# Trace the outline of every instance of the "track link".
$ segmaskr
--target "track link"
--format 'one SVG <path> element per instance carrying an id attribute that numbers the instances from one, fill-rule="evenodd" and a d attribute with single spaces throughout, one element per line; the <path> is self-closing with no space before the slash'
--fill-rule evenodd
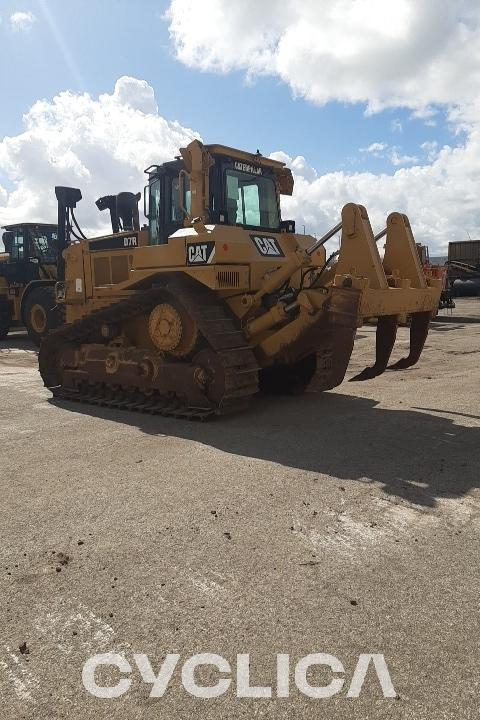
<path id="1" fill-rule="evenodd" d="M 44 383 L 56 398 L 117 409 L 123 409 L 171 417 L 203 420 L 215 416 L 228 414 L 243 409 L 258 390 L 258 364 L 241 331 L 235 325 L 222 302 L 213 292 L 195 283 L 182 279 L 170 277 L 160 286 L 138 293 L 107 308 L 96 311 L 74 323 L 65 325 L 53 331 L 43 340 L 39 354 L 39 369 Z M 207 400 L 202 407 L 190 404 L 173 393 L 163 394 L 155 390 L 147 393 L 136 387 L 119 388 L 107 382 L 83 383 L 76 389 L 63 386 L 60 367 L 62 351 L 67 347 L 77 346 L 98 340 L 102 325 L 119 323 L 150 312 L 161 299 L 164 292 L 171 293 L 179 299 L 198 326 L 204 343 L 213 353 L 222 370 L 224 389 L 220 405 Z"/>

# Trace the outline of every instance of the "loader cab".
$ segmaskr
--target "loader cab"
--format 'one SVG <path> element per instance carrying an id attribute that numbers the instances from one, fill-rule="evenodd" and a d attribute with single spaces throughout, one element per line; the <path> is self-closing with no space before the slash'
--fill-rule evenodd
<path id="1" fill-rule="evenodd" d="M 144 194 L 144 212 L 149 221 L 149 244 L 164 244 L 175 231 L 191 224 L 192 217 L 201 217 L 205 223 L 240 227 L 251 230 L 266 232 L 295 232 L 294 221 L 282 221 L 280 210 L 280 194 L 292 195 L 293 179 L 290 171 L 283 163 L 255 154 L 246 153 L 220 145 L 204 145 L 194 140 L 188 147 L 181 150 L 183 156 L 159 166 L 151 166 L 145 171 L 150 178 Z"/>
<path id="2" fill-rule="evenodd" d="M 0 264 L 0 275 L 4 277 L 8 283 L 14 283 L 23 285 L 35 280 L 52 276 L 52 269 L 57 260 L 57 225 L 25 223 L 6 226 L 2 238 L 3 244 L 8 257 L 6 261 Z"/>

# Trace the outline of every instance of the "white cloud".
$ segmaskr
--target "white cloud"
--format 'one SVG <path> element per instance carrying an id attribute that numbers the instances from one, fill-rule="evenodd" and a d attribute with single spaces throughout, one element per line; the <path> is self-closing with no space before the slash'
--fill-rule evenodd
<path id="1" fill-rule="evenodd" d="M 11 193 L 0 192 L 0 225 L 18 221 L 56 221 L 55 184 L 79 187 L 84 195 L 76 215 L 91 232 L 103 230 L 108 222 L 108 214 L 99 212 L 93 203 L 99 196 L 127 190 L 138 192 L 145 184 L 144 168 L 153 163 L 161 163 L 174 157 L 182 146 L 199 135 L 177 123 L 165 120 L 157 112 L 153 90 L 145 81 L 122 76 L 117 82 L 113 93 L 94 98 L 87 94 L 60 93 L 52 101 L 38 100 L 24 117 L 25 131 L 16 136 L 4 138 L 0 143 L 0 170 L 13 186 Z"/>
<path id="2" fill-rule="evenodd" d="M 35 15 L 30 11 L 18 11 L 11 14 L 10 19 L 10 26 L 13 31 L 18 32 L 26 32 L 30 31 L 30 30 L 37 19 Z"/>
<path id="3" fill-rule="evenodd" d="M 359 148 L 360 153 L 365 153 L 372 154 L 377 157 L 383 157 L 383 151 L 388 147 L 387 143 L 381 142 L 374 142 L 367 147 Z"/>
<path id="4" fill-rule="evenodd" d="M 153 89 L 145 80 L 141 80 L 127 76 L 123 76 L 115 85 L 114 93 L 114 97 L 120 104 L 127 105 L 146 114 L 156 114 L 158 111 Z"/>
<path id="5" fill-rule="evenodd" d="M 414 110 L 410 116 L 414 119 L 418 119 L 422 120 L 429 121 L 433 118 L 438 114 L 438 110 L 427 105 L 425 107 Z"/>
<path id="6" fill-rule="evenodd" d="M 402 155 L 398 153 L 397 149 L 393 148 L 389 153 L 389 158 L 392 164 L 396 167 L 413 164 L 418 162 L 418 156 L 413 156 L 406 154 Z"/>
<path id="7" fill-rule="evenodd" d="M 284 217 L 296 219 L 298 228 L 305 224 L 308 232 L 321 234 L 338 222 L 342 206 L 349 201 L 366 205 L 375 231 L 381 230 L 387 216 L 393 209 L 406 213 L 410 218 L 416 239 L 429 245 L 431 253 L 439 255 L 444 252 L 450 240 L 464 238 L 466 226 L 480 235 L 480 207 L 477 190 L 480 183 L 480 167 L 477 160 L 480 155 L 480 131 L 472 130 L 464 144 L 458 147 L 443 146 L 432 163 L 397 169 L 393 175 L 364 172 L 350 174 L 342 171 L 328 173 L 311 182 L 295 174 L 295 188 L 293 197 L 283 199 Z"/>
<path id="8" fill-rule="evenodd" d="M 302 156 L 298 156 L 293 159 L 284 152 L 282 151 L 277 151 L 270 154 L 270 158 L 283 162 L 289 165 L 297 177 L 301 177 L 311 182 L 318 177 L 317 171 L 307 163 L 305 158 Z"/>
<path id="9" fill-rule="evenodd" d="M 407 107 L 431 117 L 433 105 L 462 103 L 478 94 L 478 76 L 480 69 L 480 5 L 477 0 L 387 0 L 330 0 L 323 2 L 316 0 L 247 0 L 234 4 L 227 0 L 172 0 L 166 15 L 176 55 L 184 64 L 196 69 L 223 72 L 242 69 L 250 77 L 265 74 L 280 77 L 297 94 L 321 105 L 331 100 L 366 103 L 369 113 L 387 107 Z"/>
<path id="10" fill-rule="evenodd" d="M 399 154 L 399 146 L 390 146 L 384 142 L 374 142 L 367 147 L 359 148 L 360 153 L 369 154 L 376 158 L 383 158 L 387 157 L 394 166 L 398 167 L 411 164 L 418 162 L 418 157 L 406 154 Z"/>
<path id="11" fill-rule="evenodd" d="M 55 185 L 67 185 L 81 188 L 83 195 L 77 214 L 82 226 L 92 234 L 108 227 L 108 215 L 97 211 L 94 202 L 99 196 L 127 190 L 139 191 L 145 183 L 144 168 L 152 163 L 161 163 L 176 156 L 179 148 L 198 136 L 194 131 L 162 118 L 157 111 L 153 89 L 144 81 L 123 77 L 118 80 L 112 93 L 94 98 L 87 94 L 60 93 L 50 101 L 40 100 L 24 115 L 24 132 L 0 141 L 0 171 L 4 187 L 0 189 L 0 225 L 18 221 L 56 221 Z M 473 106 L 455 117 L 466 133 L 459 147 L 436 147 L 434 141 L 422 144 L 423 164 L 396 169 L 393 175 L 342 171 L 319 175 L 303 156 L 292 158 L 281 150 L 271 155 L 289 164 L 296 178 L 293 198 L 283 198 L 284 217 L 296 219 L 298 228 L 305 224 L 308 231 L 321 233 L 338 222 L 342 206 L 350 200 L 367 206 L 375 230 L 381 229 L 389 212 L 398 210 L 409 214 L 417 240 L 428 243 L 432 254 L 441 254 L 449 240 L 463 238 L 465 227 L 480 234 L 480 205 L 477 191 L 480 184 L 480 129 L 471 121 L 475 114 Z M 383 143 L 385 157 L 394 149 Z"/>
<path id="12" fill-rule="evenodd" d="M 306 164 L 305 158 L 288 159 L 296 178 L 294 197 L 285 199 L 287 213 L 316 233 L 337 222 L 342 204 L 351 200 L 366 205 L 377 228 L 381 227 L 387 214 L 394 208 L 409 214 L 418 239 L 429 244 L 432 251 L 440 253 L 449 241 L 464 236 L 464 227 L 480 230 L 480 204 L 476 195 L 480 180 L 480 52 L 480 3 L 476 0 L 453 0 L 441 3 L 436 0 L 287 0 L 244 0 L 234 5 L 226 0 L 171 0 L 166 16 L 176 57 L 187 66 L 199 70 L 226 73 L 236 70 L 244 71 L 249 80 L 265 74 L 282 79 L 295 94 L 319 105 L 332 101 L 365 104 L 367 114 L 390 108 L 409 108 L 412 118 L 434 128 L 442 112 L 459 139 L 459 146 L 438 148 L 433 142 L 423 143 L 417 154 L 404 154 L 399 146 L 378 142 L 359 150 L 363 153 L 389 160 L 396 169 L 393 174 L 332 172 L 318 177 L 312 169 L 307 175 L 294 167 Z M 402 123 L 395 117 L 390 126 L 392 132 L 402 133 Z"/>
<path id="13" fill-rule="evenodd" d="M 424 152 L 424 154 L 429 162 L 431 162 L 437 157 L 438 153 L 438 141 L 426 141 L 419 146 Z"/>

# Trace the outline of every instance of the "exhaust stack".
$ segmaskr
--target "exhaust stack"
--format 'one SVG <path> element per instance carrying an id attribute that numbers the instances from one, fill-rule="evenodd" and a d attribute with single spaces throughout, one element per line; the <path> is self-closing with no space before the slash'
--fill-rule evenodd
<path id="1" fill-rule="evenodd" d="M 81 232 L 74 216 L 73 210 L 78 202 L 83 198 L 80 190 L 75 188 L 60 186 L 56 186 L 55 190 L 58 206 L 58 233 L 57 238 L 58 243 L 57 266 L 57 280 L 65 280 L 65 264 L 63 256 L 63 250 L 70 244 L 72 231 L 72 220 L 80 233 Z"/>

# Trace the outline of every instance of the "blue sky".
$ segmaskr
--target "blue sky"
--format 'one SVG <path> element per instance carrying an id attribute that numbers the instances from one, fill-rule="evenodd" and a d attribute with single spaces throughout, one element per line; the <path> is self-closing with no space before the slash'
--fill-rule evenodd
<path id="1" fill-rule="evenodd" d="M 337 222 L 342 205 L 351 201 L 366 205 L 375 228 L 384 226 L 386 214 L 394 210 L 408 213 L 417 239 L 427 243 L 433 253 L 445 251 L 448 241 L 480 236 L 480 206 L 477 189 L 480 184 L 480 61 L 480 4 L 475 0 L 335 0 L 245 0 L 232 6 L 231 0 L 48 0 L 2 0 L 0 4 L 0 225 L 27 219 L 50 220 L 55 212 L 51 188 L 57 183 L 82 187 L 89 203 L 81 204 L 89 228 L 98 232 L 101 222 L 92 201 L 102 193 L 143 187 L 143 167 L 170 158 L 195 130 L 205 140 L 269 154 L 274 152 L 291 165 L 295 180 L 294 196 L 284 200 L 284 213 L 317 234 Z M 67 89 L 75 95 L 60 102 L 54 99 Z M 141 104 L 154 96 L 159 111 Z M 25 22 L 25 13 L 32 13 L 33 22 Z M 28 113 L 28 134 L 22 117 Z M 87 101 L 75 94 L 88 93 Z"/>
<path id="2" fill-rule="evenodd" d="M 422 119 L 412 119 L 410 110 L 398 107 L 366 117 L 364 104 L 346 104 L 333 101 L 321 107 L 294 96 L 290 88 L 274 77 L 259 77 L 248 83 L 242 70 L 224 75 L 198 71 L 184 66 L 175 59 L 167 23 L 161 18 L 169 4 L 151 0 L 134 3 L 126 0 L 76 1 L 47 0 L 43 3 L 3 0 L 1 7 L 2 23 L 0 27 L 0 90 L 3 101 L 0 116 L 0 136 L 18 134 L 22 129 L 22 114 L 39 98 L 49 99 L 62 90 L 85 91 L 93 95 L 111 91 L 118 76 L 129 75 L 144 79 L 153 87 L 161 115 L 198 131 L 206 141 L 223 143 L 268 153 L 280 149 L 292 156 L 301 155 L 320 173 L 341 169 L 393 173 L 396 168 L 387 157 L 379 157 L 358 150 L 379 141 L 397 147 L 399 155 L 419 156 L 421 143 L 435 140 L 440 144 L 456 142 L 440 115 L 436 127 L 427 126 Z M 29 33 L 12 32 L 8 24 L 10 14 L 19 10 L 33 12 L 38 19 Z M 402 132 L 392 130 L 401 123 Z M 62 42 L 68 54 L 62 53 Z"/>

